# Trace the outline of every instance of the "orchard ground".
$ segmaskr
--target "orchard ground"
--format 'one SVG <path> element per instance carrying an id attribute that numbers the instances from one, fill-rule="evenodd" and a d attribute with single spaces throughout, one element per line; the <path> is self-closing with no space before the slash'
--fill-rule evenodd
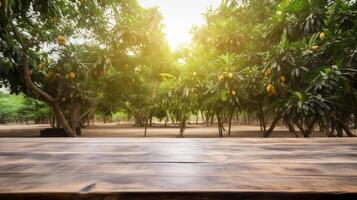
<path id="1" fill-rule="evenodd" d="M 144 131 L 144 127 L 137 127 L 127 123 L 123 124 L 109 123 L 95 123 L 89 127 L 83 128 L 81 137 L 143 137 Z M 40 129 L 50 128 L 50 125 L 46 124 L 32 124 L 28 125 L 10 124 L 5 125 L 0 125 L 0 137 L 40 137 Z M 201 138 L 205 137 L 209 138 L 218 137 L 218 129 L 216 125 L 213 125 L 208 127 L 203 124 L 189 124 L 184 134 L 184 137 L 189 138 Z M 255 125 L 232 125 L 232 129 L 231 136 L 227 136 L 227 131 L 224 132 L 224 137 L 242 137 L 250 138 L 261 137 L 260 127 Z M 155 124 L 151 127 L 148 126 L 147 137 L 160 137 L 171 138 L 176 137 L 179 132 L 179 126 L 168 125 L 167 128 L 160 124 Z M 296 137 L 283 126 L 277 126 L 270 137 Z M 326 137 L 325 133 L 321 133 L 316 130 L 310 137 Z M 229 126 L 225 126 L 226 130 Z"/>

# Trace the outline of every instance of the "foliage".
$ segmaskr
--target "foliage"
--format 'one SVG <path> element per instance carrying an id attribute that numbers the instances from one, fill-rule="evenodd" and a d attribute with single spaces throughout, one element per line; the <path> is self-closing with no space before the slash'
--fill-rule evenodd
<path id="1" fill-rule="evenodd" d="M 4 93 L 0 93 L 0 123 L 21 122 L 27 122 L 32 121 L 36 123 L 39 122 L 46 122 L 49 115 L 49 110 L 47 105 L 39 101 L 27 98 L 23 96 L 17 96 Z"/>

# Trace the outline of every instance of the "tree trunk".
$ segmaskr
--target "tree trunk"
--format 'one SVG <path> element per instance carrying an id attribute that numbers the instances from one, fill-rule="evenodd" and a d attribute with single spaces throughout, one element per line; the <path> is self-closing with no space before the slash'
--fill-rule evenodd
<path id="1" fill-rule="evenodd" d="M 289 127 L 289 132 L 292 132 L 293 133 L 295 137 L 299 137 L 299 136 L 296 132 L 294 126 L 289 119 L 288 121 L 287 119 L 288 129 Z"/>
<path id="2" fill-rule="evenodd" d="M 334 137 L 334 135 L 332 131 L 330 131 L 331 125 L 331 120 L 327 120 L 325 125 L 322 121 L 323 131 L 328 137 Z"/>
<path id="3" fill-rule="evenodd" d="M 67 134 L 71 137 L 75 137 L 76 135 L 74 131 L 69 124 L 64 115 L 57 101 L 47 93 L 41 89 L 36 86 L 33 82 L 31 78 L 31 73 L 29 67 L 29 61 L 27 55 L 27 48 L 23 47 L 22 54 L 23 69 L 24 77 L 25 82 L 28 88 L 30 89 L 38 95 L 42 97 L 46 102 L 50 104 L 57 118 Z"/>
<path id="4" fill-rule="evenodd" d="M 223 137 L 223 131 L 221 127 L 221 123 L 219 118 L 218 120 L 218 133 L 219 137 Z"/>
<path id="5" fill-rule="evenodd" d="M 89 114 L 86 118 L 86 123 L 89 128 L 90 125 L 90 118 Z"/>
<path id="6" fill-rule="evenodd" d="M 308 124 L 308 131 L 309 137 L 314 131 L 315 124 L 317 121 L 317 117 L 316 117 L 310 122 L 312 123 Z"/>
<path id="7" fill-rule="evenodd" d="M 347 135 L 347 136 L 352 137 L 356 137 L 345 123 L 344 125 L 343 123 L 342 127 L 345 132 Z"/>
<path id="8" fill-rule="evenodd" d="M 263 130 L 264 131 L 266 131 L 266 124 L 263 111 L 262 106 L 259 106 L 259 116 Z"/>
<path id="9" fill-rule="evenodd" d="M 338 138 L 339 137 L 343 137 L 343 135 L 342 128 L 337 124 L 336 129 Z"/>
<path id="10" fill-rule="evenodd" d="M 218 125 L 218 129 L 219 137 L 223 137 L 223 130 L 222 125 L 223 123 L 220 115 L 218 111 L 217 113 L 217 117 Z"/>
<path id="11" fill-rule="evenodd" d="M 324 132 L 324 127 L 322 122 L 321 121 L 320 119 L 318 126 L 319 124 L 319 130 L 320 134 L 322 132 Z"/>
<path id="12" fill-rule="evenodd" d="M 51 127 L 54 128 L 56 127 L 56 118 L 51 106 L 49 106 L 51 113 L 50 111 L 51 115 L 50 113 L 50 120 L 51 118 L 50 123 Z"/>
<path id="13" fill-rule="evenodd" d="M 174 125 L 176 125 L 176 122 L 174 117 L 172 115 L 171 118 L 171 123 Z"/>
<path id="14" fill-rule="evenodd" d="M 148 136 L 147 135 L 147 130 L 148 124 L 148 120 L 147 118 L 145 124 L 144 137 Z"/>
<path id="15" fill-rule="evenodd" d="M 214 115 L 213 113 L 210 117 L 210 125 L 212 125 L 214 120 Z"/>
<path id="16" fill-rule="evenodd" d="M 81 131 L 80 128 L 81 130 L 80 121 L 80 105 L 75 105 L 73 110 L 73 114 L 72 129 L 74 129 L 76 131 L 76 135 L 78 136 L 81 135 Z"/>
<path id="17" fill-rule="evenodd" d="M 243 115 L 244 123 L 247 124 L 248 124 L 248 119 L 246 114 Z"/>
<path id="18" fill-rule="evenodd" d="M 201 118 L 203 123 L 206 122 L 206 119 L 204 115 L 204 112 L 202 110 L 201 114 Z"/>
<path id="19" fill-rule="evenodd" d="M 209 127 L 209 121 L 210 119 L 208 111 L 205 115 L 204 120 L 205 118 L 206 126 Z"/>
<path id="20" fill-rule="evenodd" d="M 355 137 L 355 136 L 351 131 L 347 125 L 341 121 L 338 121 L 338 126 L 340 129 L 343 135 L 343 131 L 345 131 L 345 133 L 346 133 L 348 137 Z"/>
<path id="21" fill-rule="evenodd" d="M 259 117 L 260 131 L 263 132 L 263 127 L 261 118 Z"/>
<path id="22" fill-rule="evenodd" d="M 42 90 L 34 84 L 31 78 L 31 72 L 29 68 L 29 65 L 28 50 L 31 46 L 32 41 L 27 42 L 23 41 L 20 34 L 15 26 L 13 21 L 10 16 L 9 20 L 12 30 L 16 40 L 18 41 L 22 48 L 21 51 L 21 55 L 24 78 L 27 88 L 31 90 L 43 98 L 46 102 L 50 104 L 53 109 L 55 114 L 58 115 L 57 117 L 60 121 L 66 132 L 69 136 L 75 137 L 75 133 L 74 132 L 70 127 L 61 110 L 58 104 L 54 98 L 49 95 L 49 94 Z"/>
<path id="23" fill-rule="evenodd" d="M 228 136 L 232 135 L 231 134 L 231 130 L 232 120 L 232 116 L 230 116 L 229 121 L 228 127 L 229 125 L 228 130 Z"/>
<path id="24" fill-rule="evenodd" d="M 263 133 L 263 137 L 269 137 L 273 131 L 274 129 L 281 117 L 281 115 L 278 115 L 273 121 L 269 129 Z"/>
<path id="25" fill-rule="evenodd" d="M 308 137 L 308 135 L 306 135 L 304 128 L 303 123 L 299 124 L 298 121 L 295 121 L 295 124 L 299 129 L 303 136 L 303 137 L 307 138 L 305 137 Z"/>
<path id="26" fill-rule="evenodd" d="M 52 105 L 54 113 L 56 114 L 57 118 L 59 121 L 62 127 L 68 135 L 68 136 L 73 137 L 77 136 L 76 135 L 76 134 L 69 124 L 64 115 L 59 105 L 58 104 L 54 104 Z"/>
<path id="27" fill-rule="evenodd" d="M 314 125 L 316 123 L 317 119 L 315 118 L 312 122 L 308 123 L 308 120 L 305 120 L 305 124 L 303 119 L 301 120 L 301 124 L 300 124 L 297 122 L 295 123 L 298 127 L 305 138 L 311 137 L 309 136 L 311 135 L 313 131 Z M 305 126 L 305 130 L 304 128 Z"/>
<path id="28" fill-rule="evenodd" d="M 336 124 L 334 119 L 332 117 L 331 120 L 331 133 L 334 137 L 336 135 L 334 134 L 336 129 Z"/>
<path id="29" fill-rule="evenodd" d="M 231 130 L 232 120 L 235 109 L 230 113 L 229 117 L 228 121 L 229 119 L 228 124 L 229 122 L 228 127 L 229 125 L 228 130 L 228 136 L 232 135 L 231 134 Z"/>
<path id="30" fill-rule="evenodd" d="M 181 121 L 180 119 L 180 131 L 178 136 L 176 137 L 183 138 L 184 131 L 186 127 L 186 117 L 183 117 Z"/>
<path id="31" fill-rule="evenodd" d="M 164 126 L 167 127 L 168 117 L 165 117 L 165 122 Z"/>

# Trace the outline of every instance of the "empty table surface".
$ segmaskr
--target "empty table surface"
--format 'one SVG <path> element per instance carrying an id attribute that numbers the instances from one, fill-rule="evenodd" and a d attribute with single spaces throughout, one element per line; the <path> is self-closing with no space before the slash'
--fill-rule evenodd
<path id="1" fill-rule="evenodd" d="M 170 138 L 143 138 L 139 139 L 123 138 L 0 138 L 0 197 L 11 199 L 23 199 L 40 196 L 44 199 L 69 199 L 109 197 L 113 199 L 159 199 L 190 199 L 195 198 L 210 199 L 224 199 L 239 198 L 244 199 L 285 198 L 290 199 L 308 197 L 314 199 L 324 199 L 332 196 L 344 199 L 354 198 L 357 193 L 357 139 L 353 138 L 235 138 L 216 138 L 198 139 L 186 138 L 180 139 Z"/>

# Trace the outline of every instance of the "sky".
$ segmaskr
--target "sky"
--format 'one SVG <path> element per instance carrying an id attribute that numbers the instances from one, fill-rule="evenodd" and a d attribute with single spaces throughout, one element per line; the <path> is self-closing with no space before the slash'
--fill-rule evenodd
<path id="1" fill-rule="evenodd" d="M 170 47 L 174 50 L 181 44 L 185 44 L 190 43 L 191 39 L 190 32 L 192 25 L 199 25 L 204 23 L 203 14 L 211 4 L 214 9 L 220 4 L 221 0 L 139 0 L 140 5 L 147 8 L 148 7 L 158 6 L 160 11 L 163 16 L 164 32 L 166 34 L 166 38 L 169 43 Z"/>

